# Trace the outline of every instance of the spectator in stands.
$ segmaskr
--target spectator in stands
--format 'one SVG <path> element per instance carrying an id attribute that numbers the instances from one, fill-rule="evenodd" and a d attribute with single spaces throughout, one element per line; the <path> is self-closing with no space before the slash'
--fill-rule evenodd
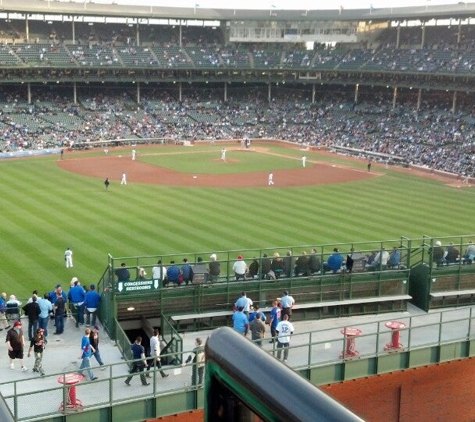
<path id="1" fill-rule="evenodd" d="M 69 290 L 68 295 L 68 299 L 72 308 L 72 312 L 75 311 L 76 317 L 76 327 L 79 327 L 79 325 L 84 325 L 84 309 L 85 309 L 84 305 L 85 297 L 86 293 L 83 287 L 77 279 L 74 283 L 73 287 Z"/>
<path id="2" fill-rule="evenodd" d="M 262 347 L 262 342 L 265 337 L 265 332 L 266 330 L 264 321 L 262 321 L 262 315 L 261 313 L 257 313 L 255 317 L 249 324 L 249 328 L 251 332 L 251 341 L 252 339 L 257 346 Z"/>
<path id="3" fill-rule="evenodd" d="M 296 259 L 295 263 L 294 274 L 296 277 L 301 276 L 308 276 L 309 274 L 309 265 L 310 261 L 308 256 L 307 255 L 306 251 L 302 251 L 300 256 Z"/>
<path id="4" fill-rule="evenodd" d="M 126 262 L 122 263 L 121 262 L 121 266 L 115 270 L 115 275 L 116 275 L 119 282 L 129 281 L 130 279 L 130 273 L 126 266 Z"/>
<path id="5" fill-rule="evenodd" d="M 243 335 L 246 336 L 248 331 L 249 325 L 248 318 L 245 313 L 244 315 L 243 308 L 244 307 L 240 307 L 234 312 L 233 317 L 233 326 L 234 330 Z"/>
<path id="6" fill-rule="evenodd" d="M 320 273 L 321 269 L 321 264 L 320 257 L 319 257 L 315 248 L 313 248 L 309 257 L 309 270 L 310 274 L 316 274 Z"/>
<path id="7" fill-rule="evenodd" d="M 339 273 L 341 270 L 344 259 L 343 255 L 339 252 L 338 248 L 335 247 L 332 253 L 324 264 L 324 267 L 325 271 L 330 271 L 333 273 Z"/>
<path id="8" fill-rule="evenodd" d="M 468 243 L 468 245 L 464 255 L 464 260 L 470 262 L 468 263 L 472 263 L 475 258 L 475 243 L 474 245 L 471 239 Z"/>
<path id="9" fill-rule="evenodd" d="M 279 253 L 275 251 L 271 264 L 271 269 L 275 277 L 275 279 L 279 279 L 284 273 L 284 262 Z"/>
<path id="10" fill-rule="evenodd" d="M 351 273 L 353 269 L 354 261 L 353 256 L 354 252 L 354 248 L 351 248 L 349 253 L 347 254 L 345 262 L 346 271 L 349 273 Z"/>
<path id="11" fill-rule="evenodd" d="M 245 281 L 246 279 L 246 275 L 248 272 L 248 267 L 244 260 L 242 255 L 238 255 L 237 260 L 238 261 L 235 261 L 233 265 L 233 269 L 235 276 L 235 280 L 237 281 L 241 280 Z"/>
<path id="12" fill-rule="evenodd" d="M 454 246 L 453 242 L 450 242 L 446 249 L 444 253 L 443 258 L 444 263 L 448 265 L 451 264 L 456 263 L 460 258 L 460 253 L 458 249 Z"/>
<path id="13" fill-rule="evenodd" d="M 259 263 L 257 258 L 255 256 L 249 266 L 249 277 L 252 279 L 258 279 L 259 277 Z"/>
<path id="14" fill-rule="evenodd" d="M 272 302 L 272 309 L 270 313 L 270 318 L 269 323 L 271 330 L 271 334 L 272 338 L 270 342 L 271 343 L 275 342 L 275 338 L 277 334 L 276 329 L 277 326 L 281 319 L 281 309 L 278 305 L 278 301 L 277 300 Z"/>
<path id="15" fill-rule="evenodd" d="M 257 314 L 260 314 L 261 316 L 261 321 L 265 323 L 267 319 L 264 313 L 264 312 L 261 311 L 259 306 L 258 304 L 254 304 L 253 307 L 253 311 L 249 316 L 249 322 L 252 322 L 255 318 Z"/>
<path id="16" fill-rule="evenodd" d="M 388 268 L 394 269 L 398 269 L 400 264 L 401 256 L 401 255 L 400 251 L 398 247 L 394 246 L 388 260 Z"/>
<path id="17" fill-rule="evenodd" d="M 53 306 L 49 298 L 49 294 L 45 292 L 43 298 L 38 298 L 37 302 L 40 308 L 39 323 L 39 328 L 42 328 L 44 330 L 44 334 L 45 342 L 47 342 L 48 331 L 47 329 L 50 316 L 53 310 Z"/>
<path id="18" fill-rule="evenodd" d="M 247 296 L 246 292 L 242 292 L 240 298 L 235 302 L 234 307 L 235 309 L 242 308 L 243 308 L 243 313 L 247 316 L 245 317 L 249 317 L 249 313 L 253 305 L 253 301 L 249 298 Z"/>
<path id="19" fill-rule="evenodd" d="M 89 290 L 86 294 L 84 303 L 86 314 L 86 326 L 89 327 L 90 325 L 95 326 L 96 322 L 97 312 L 100 305 L 101 299 L 101 295 L 97 292 L 94 284 L 91 284 Z M 92 315 L 92 320 L 91 318 Z"/>
<path id="20" fill-rule="evenodd" d="M 167 286 L 171 281 L 175 287 L 180 286 L 183 280 L 181 277 L 181 272 L 177 265 L 176 265 L 174 260 L 172 260 L 171 262 L 170 260 L 170 265 L 167 270 Z"/>
<path id="21" fill-rule="evenodd" d="M 285 277 L 291 277 L 292 273 L 293 266 L 293 262 L 292 251 L 288 250 L 290 251 L 287 251 L 285 256 L 283 259 L 282 271 L 282 275 Z"/>
<path id="22" fill-rule="evenodd" d="M 444 254 L 445 252 L 440 241 L 436 241 L 432 250 L 429 250 L 429 253 L 432 254 L 432 258 L 434 263 L 436 263 L 437 266 L 441 266 L 443 263 Z"/>
<path id="23" fill-rule="evenodd" d="M 7 296 L 6 292 L 2 292 L 0 298 L 0 323 L 3 327 L 0 327 L 0 332 L 1 330 L 10 328 L 9 322 L 7 321 L 6 314 L 6 302 Z"/>
<path id="24" fill-rule="evenodd" d="M 290 323 L 288 314 L 284 314 L 281 321 L 279 323 L 276 328 L 276 332 L 278 336 L 277 339 L 277 349 L 278 347 L 277 355 L 277 359 L 281 360 L 282 353 L 282 349 L 284 349 L 283 361 L 287 362 L 290 344 L 291 335 L 294 333 L 294 326 Z"/>
<path id="25" fill-rule="evenodd" d="M 21 302 L 17 299 L 15 295 L 10 295 L 10 299 L 6 302 L 5 307 L 7 319 L 8 319 L 9 323 L 12 323 L 20 320 L 21 309 L 20 311 Z"/>
<path id="26" fill-rule="evenodd" d="M 390 256 L 388 252 L 385 249 L 385 247 L 382 247 L 375 257 L 374 260 L 368 269 L 371 270 L 386 270 L 387 268 L 388 261 Z"/>
<path id="27" fill-rule="evenodd" d="M 38 329 L 39 320 L 39 316 L 41 311 L 39 306 L 37 302 L 37 296 L 38 295 L 34 294 L 31 301 L 24 305 L 23 309 L 24 313 L 28 318 L 28 340 L 30 343 Z"/>
<path id="28" fill-rule="evenodd" d="M 366 256 L 364 260 L 364 266 L 363 264 L 364 270 L 370 269 L 369 268 L 373 265 L 377 252 L 375 251 L 373 251 L 366 255 Z"/>
<path id="29" fill-rule="evenodd" d="M 166 284 L 164 282 L 166 279 L 167 273 L 167 269 L 166 267 L 162 265 L 162 261 L 158 260 L 156 265 L 152 268 L 152 277 L 154 281 L 159 280 L 160 281 L 162 286 Z"/>
<path id="30" fill-rule="evenodd" d="M 181 267 L 181 272 L 183 280 L 183 282 L 187 285 L 193 282 L 193 270 L 191 266 L 188 262 L 188 258 L 184 258 L 183 260 L 183 264 Z"/>
<path id="31" fill-rule="evenodd" d="M 195 347 L 192 352 L 192 353 L 182 365 L 183 367 L 190 362 L 194 363 L 193 364 L 191 383 L 193 385 L 202 385 L 205 366 L 205 350 L 201 339 L 197 338 L 195 341 Z"/>
<path id="32" fill-rule="evenodd" d="M 262 258 L 261 261 L 260 271 L 261 275 L 261 279 L 274 279 L 276 278 L 274 273 L 271 269 L 271 259 L 269 258 L 267 253 L 264 253 Z"/>
<path id="33" fill-rule="evenodd" d="M 55 330 L 54 335 L 61 335 L 64 331 L 64 315 L 66 311 L 66 301 L 63 296 L 61 291 L 58 289 L 56 292 L 56 299 L 55 303 L 53 307 L 54 310 L 56 331 Z"/>
<path id="34" fill-rule="evenodd" d="M 147 274 L 144 268 L 143 267 L 139 267 L 138 269 L 137 280 L 146 280 L 147 278 L 146 279 Z"/>
<path id="35" fill-rule="evenodd" d="M 209 281 L 212 282 L 217 282 L 220 274 L 220 262 L 216 260 L 218 259 L 216 254 L 210 254 L 210 259 L 208 271 L 209 275 Z"/>
<path id="36" fill-rule="evenodd" d="M 282 319 L 284 315 L 288 315 L 288 319 L 290 320 L 292 313 L 292 309 L 295 304 L 295 299 L 290 295 L 289 294 L 287 290 L 284 290 L 283 294 L 281 298 L 281 317 Z"/>

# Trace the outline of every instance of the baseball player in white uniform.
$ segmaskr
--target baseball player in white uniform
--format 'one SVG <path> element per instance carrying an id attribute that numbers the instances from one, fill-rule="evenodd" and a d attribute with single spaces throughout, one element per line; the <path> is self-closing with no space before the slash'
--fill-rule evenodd
<path id="1" fill-rule="evenodd" d="M 119 184 L 123 185 L 127 185 L 126 174 L 124 171 L 122 174 L 121 181 L 121 183 Z"/>
<path id="2" fill-rule="evenodd" d="M 273 173 L 271 173 L 273 172 L 269 173 L 268 178 L 268 185 L 274 185 L 273 178 Z"/>
<path id="3" fill-rule="evenodd" d="M 73 263 L 72 258 L 73 253 L 69 247 L 68 247 L 65 252 L 65 260 L 66 268 L 68 268 L 73 267 Z"/>

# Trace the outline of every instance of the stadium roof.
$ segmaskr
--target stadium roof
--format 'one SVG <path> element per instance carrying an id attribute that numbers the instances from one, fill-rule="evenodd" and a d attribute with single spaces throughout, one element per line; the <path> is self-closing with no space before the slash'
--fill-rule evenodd
<path id="1" fill-rule="evenodd" d="M 62 15 L 70 15 L 154 19 L 189 19 L 212 20 L 254 20 L 274 21 L 278 20 L 293 21 L 339 21 L 387 21 L 410 20 L 419 19 L 423 21 L 434 19 L 466 19 L 475 16 L 475 3 L 458 2 L 459 4 L 426 6 L 356 9 L 342 10 L 283 10 L 272 8 L 268 10 L 222 9 L 210 9 L 202 8 L 197 4 L 193 7 L 186 8 L 151 6 L 139 6 L 120 5 L 112 1 L 108 4 L 89 2 L 79 3 L 73 2 L 26 0 L 0 0 L 0 12 L 27 14 Z"/>

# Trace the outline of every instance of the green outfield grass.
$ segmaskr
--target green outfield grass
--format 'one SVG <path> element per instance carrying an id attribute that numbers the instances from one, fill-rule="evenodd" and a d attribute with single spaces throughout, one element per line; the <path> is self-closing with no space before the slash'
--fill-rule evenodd
<path id="1" fill-rule="evenodd" d="M 445 186 L 441 183 L 382 168 L 384 176 L 351 183 L 293 188 L 230 189 L 157 186 L 130 182 L 126 187 L 113 180 L 109 192 L 104 191 L 103 180 L 77 175 L 61 170 L 56 163 L 58 156 L 0 161 L 2 207 L 0 214 L 1 251 L 0 290 L 24 298 L 35 288 L 42 292 L 50 290 L 58 283 L 67 285 L 74 275 L 85 284 L 96 283 L 106 267 L 108 252 L 117 257 L 173 253 L 335 243 L 373 240 L 396 239 L 403 235 L 409 237 L 459 235 L 472 232 L 470 215 L 475 206 L 475 188 L 458 189 Z M 219 159 L 221 145 L 196 147 L 152 148 L 139 149 L 138 159 L 182 171 L 216 173 L 224 168 L 213 160 Z M 299 167 L 302 152 L 274 145 L 268 148 L 287 157 L 265 156 L 242 151 L 228 152 L 228 158 L 233 158 L 234 154 L 246 154 L 246 159 L 227 167 L 226 171 L 239 172 Z M 365 168 L 365 162 L 355 164 L 337 156 L 329 157 L 307 152 L 308 159 L 350 164 Z M 64 250 L 70 246 L 74 253 L 74 269 L 66 269 L 64 265 Z M 111 150 L 110 154 L 124 154 L 124 151 Z M 91 152 L 77 157 L 103 153 Z M 165 151 L 173 154 L 153 155 Z"/>

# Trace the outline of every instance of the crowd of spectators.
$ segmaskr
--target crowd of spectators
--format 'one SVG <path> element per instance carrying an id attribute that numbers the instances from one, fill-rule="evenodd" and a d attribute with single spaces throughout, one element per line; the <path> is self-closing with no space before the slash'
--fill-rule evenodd
<path id="1" fill-rule="evenodd" d="M 289 88 L 276 90 L 270 103 L 266 96 L 266 87 L 260 88 L 236 89 L 226 102 L 219 98 L 222 93 L 219 89 L 190 90 L 185 92 L 181 101 L 176 100 L 175 91 L 153 89 L 142 93 L 142 102 L 138 106 L 133 100 L 133 92 L 97 91 L 90 89 L 80 93 L 77 104 L 57 90 L 43 90 L 37 94 L 42 100 L 29 104 L 18 90 L 3 87 L 0 105 L 0 143 L 2 151 L 14 151 L 20 149 L 37 149 L 55 146 L 64 147 L 98 141 L 125 139 L 135 140 L 161 138 L 175 141 L 190 140 L 228 140 L 245 138 L 279 139 L 310 146 L 330 148 L 337 146 L 361 150 L 361 154 L 374 153 L 397 157 L 411 163 L 431 168 L 470 176 L 474 176 L 475 118 L 468 96 L 462 103 L 464 108 L 453 114 L 450 109 L 450 96 L 427 95 L 418 112 L 410 103 L 410 96 L 393 110 L 391 99 L 383 90 L 374 89 L 356 105 L 350 99 L 351 93 L 343 91 L 321 91 L 317 102 L 311 103 L 308 91 Z"/>

